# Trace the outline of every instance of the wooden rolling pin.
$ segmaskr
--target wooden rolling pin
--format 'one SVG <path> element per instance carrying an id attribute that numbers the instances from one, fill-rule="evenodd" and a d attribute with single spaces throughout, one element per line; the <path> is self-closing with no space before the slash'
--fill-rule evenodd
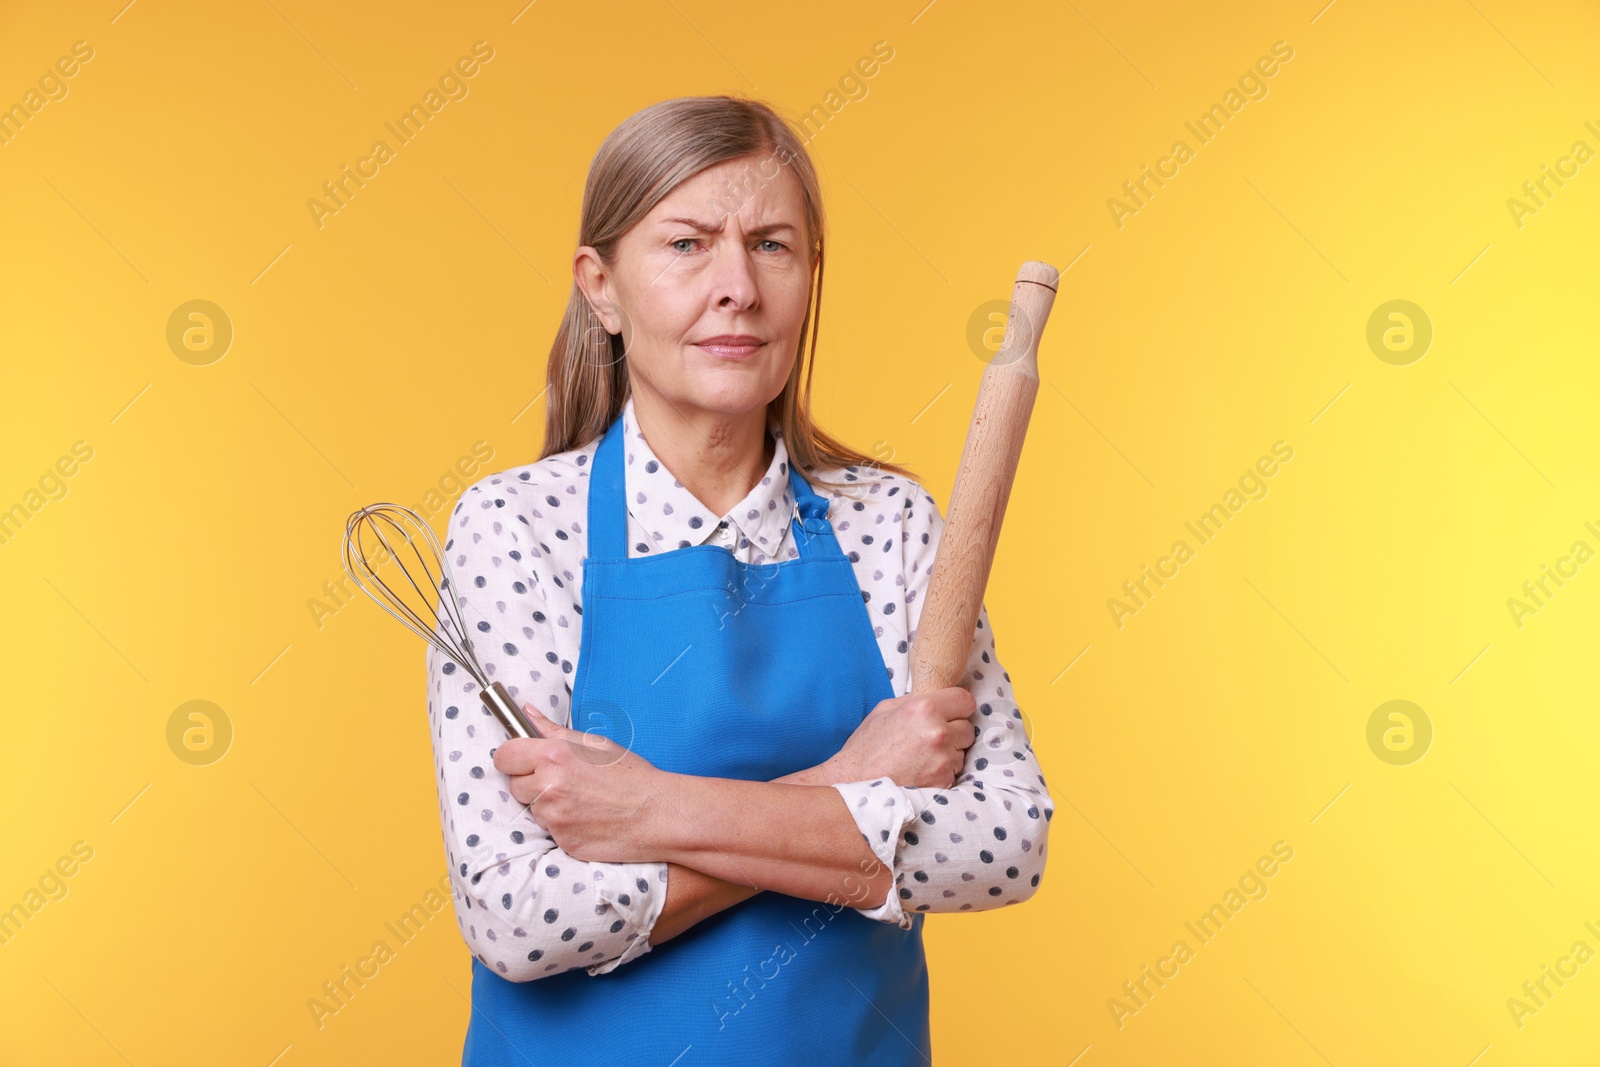
<path id="1" fill-rule="evenodd" d="M 1060 273 L 1050 265 L 1029 260 L 1018 271 L 1002 345 L 983 375 L 910 655 L 911 692 L 922 692 L 959 684 L 964 675 L 1004 515 L 1038 388 L 1037 349 L 1056 294 Z"/>

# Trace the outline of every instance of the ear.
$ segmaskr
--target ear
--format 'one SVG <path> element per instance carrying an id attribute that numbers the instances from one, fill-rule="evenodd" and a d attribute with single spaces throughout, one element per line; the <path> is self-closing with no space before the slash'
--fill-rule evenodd
<path id="1" fill-rule="evenodd" d="M 612 298 L 611 274 L 601 260 L 598 252 L 593 246 L 581 246 L 574 255 L 573 269 L 574 279 L 591 308 L 610 334 L 622 333 L 622 312 Z"/>

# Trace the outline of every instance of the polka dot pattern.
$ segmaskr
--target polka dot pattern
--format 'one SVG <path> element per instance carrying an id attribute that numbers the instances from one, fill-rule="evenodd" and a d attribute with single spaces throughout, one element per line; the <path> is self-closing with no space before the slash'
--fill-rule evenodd
<path id="1" fill-rule="evenodd" d="M 472 677 L 428 646 L 429 722 L 435 757 L 441 822 L 462 936 L 477 959 L 511 981 L 529 981 L 581 967 L 596 977 L 651 951 L 648 939 L 666 899 L 665 863 L 585 863 L 566 855 L 509 792 L 509 782 L 492 764 L 504 733 L 480 701 Z M 901 788 L 887 778 L 835 785 L 872 852 L 895 872 L 895 888 L 879 908 L 857 910 L 869 918 L 910 928 L 914 913 L 988 910 L 1027 900 L 1041 880 L 1053 803 L 1026 735 L 983 608 L 962 685 L 976 697 L 975 741 L 955 785 L 945 790 Z M 586 446 L 485 477 L 463 492 L 451 514 L 444 549 L 458 583 L 458 600 L 484 669 L 520 702 L 532 702 L 554 721 L 569 723 L 571 690 L 580 644 L 589 475 L 598 438 Z M 848 492 L 820 487 L 841 549 L 850 558 L 894 694 L 903 695 L 909 684 L 909 650 L 944 520 L 918 483 L 887 472 L 853 467 L 822 472 L 831 481 L 848 483 Z M 720 545 L 748 564 L 796 558 L 786 448 L 779 430 L 769 471 L 727 515 L 714 516 L 663 465 L 638 430 L 631 399 L 623 409 L 629 557 L 703 544 Z"/>

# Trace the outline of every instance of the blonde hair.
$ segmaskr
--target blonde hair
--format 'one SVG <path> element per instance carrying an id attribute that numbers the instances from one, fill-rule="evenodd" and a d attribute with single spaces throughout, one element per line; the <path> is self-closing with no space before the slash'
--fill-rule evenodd
<path id="1" fill-rule="evenodd" d="M 824 431 L 811 417 L 810 394 L 821 303 L 825 241 L 825 224 L 818 176 L 802 141 L 790 124 L 768 105 L 727 95 L 668 99 L 627 117 L 601 144 L 587 174 L 577 245 L 594 247 L 605 265 L 612 265 L 620 239 L 683 181 L 716 164 L 764 152 L 791 168 L 801 187 L 814 267 L 807 308 L 791 373 L 781 393 L 768 404 L 767 425 L 781 428 L 790 461 L 815 485 L 832 485 L 811 475 L 820 469 L 862 466 L 915 478 L 910 469 L 865 455 Z M 610 335 L 574 280 L 566 311 L 551 347 L 547 367 L 548 397 L 545 440 L 540 458 L 582 447 L 600 436 L 620 414 L 630 393 L 622 335 Z M 733 210 L 737 210 L 749 181 L 732 190 Z"/>

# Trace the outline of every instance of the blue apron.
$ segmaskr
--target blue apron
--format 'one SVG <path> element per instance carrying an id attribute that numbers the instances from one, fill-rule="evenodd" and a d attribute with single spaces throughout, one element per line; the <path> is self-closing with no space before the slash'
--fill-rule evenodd
<path id="1" fill-rule="evenodd" d="M 763 782 L 816 765 L 838 752 L 871 708 L 894 694 L 851 563 L 840 550 L 821 499 L 791 464 L 788 472 L 800 515 L 792 521 L 801 558 L 758 565 L 741 563 L 725 548 L 711 543 L 628 559 L 622 421 L 619 415 L 598 445 L 590 479 L 581 640 L 573 696 L 573 727 L 597 732 L 637 752 L 662 771 Z M 863 917 L 843 899 L 832 905 L 766 890 L 701 922 L 607 975 L 591 976 L 581 967 L 525 983 L 510 982 L 473 957 L 471 1016 L 462 1067 L 610 1067 L 780 1064 L 890 1067 L 931 1063 L 928 980 L 919 913 L 909 930 Z"/>

